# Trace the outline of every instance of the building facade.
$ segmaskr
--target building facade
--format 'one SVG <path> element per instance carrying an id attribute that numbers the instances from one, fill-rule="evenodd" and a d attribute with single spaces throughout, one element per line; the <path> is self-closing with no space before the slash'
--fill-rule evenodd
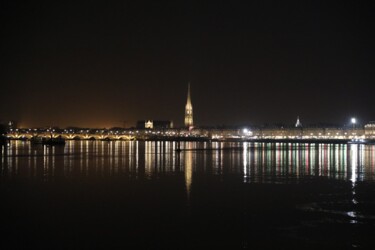
<path id="1" fill-rule="evenodd" d="M 136 127 L 139 129 L 169 129 L 173 128 L 173 122 L 171 121 L 153 120 L 140 120 L 142 121 L 138 121 Z"/>
<path id="2" fill-rule="evenodd" d="M 365 134 L 366 138 L 369 138 L 374 139 L 375 137 L 375 121 L 372 121 L 370 122 L 364 126 L 365 130 Z"/>

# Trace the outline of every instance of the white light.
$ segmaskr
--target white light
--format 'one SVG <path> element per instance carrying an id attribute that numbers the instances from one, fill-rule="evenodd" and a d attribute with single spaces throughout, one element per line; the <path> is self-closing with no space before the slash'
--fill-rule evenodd
<path id="1" fill-rule="evenodd" d="M 247 128 L 244 128 L 243 131 L 244 134 L 247 134 L 249 132 Z"/>
<path id="2" fill-rule="evenodd" d="M 356 123 L 356 118 L 351 118 L 351 123 L 354 124 Z"/>

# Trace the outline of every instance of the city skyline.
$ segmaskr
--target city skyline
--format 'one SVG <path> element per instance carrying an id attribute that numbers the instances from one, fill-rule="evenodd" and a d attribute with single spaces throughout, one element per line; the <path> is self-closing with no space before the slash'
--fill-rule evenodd
<path id="1" fill-rule="evenodd" d="M 194 87 L 194 124 L 201 126 L 277 123 L 294 124 L 298 115 L 304 125 L 318 122 L 346 124 L 355 116 L 362 124 L 375 119 L 373 95 L 375 91 L 374 59 L 374 7 L 371 2 L 351 3 L 315 1 L 311 3 L 293 2 L 282 3 L 275 1 L 228 4 L 219 0 L 215 4 L 173 3 L 140 3 L 128 2 L 105 4 L 94 1 L 89 4 L 6 2 L 1 8 L 4 37 L 1 42 L 1 76 L 0 121 L 16 120 L 24 127 L 54 126 L 105 127 L 128 127 L 142 119 L 173 120 L 176 126 L 183 126 L 186 96 L 186 85 L 189 81 Z"/>

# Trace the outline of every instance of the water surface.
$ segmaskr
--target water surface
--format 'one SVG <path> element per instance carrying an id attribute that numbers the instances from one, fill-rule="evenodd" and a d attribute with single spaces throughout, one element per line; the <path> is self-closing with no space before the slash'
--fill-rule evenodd
<path id="1" fill-rule="evenodd" d="M 305 248 L 358 249 L 375 248 L 372 238 L 375 232 L 375 145 L 276 143 L 266 143 L 180 142 L 137 142 L 115 141 L 109 142 L 87 141 L 70 141 L 64 146 L 51 146 L 31 145 L 27 142 L 12 141 L 10 147 L 3 152 L 0 161 L 0 186 L 2 221 L 0 228 L 3 239 L 0 243 L 1 247 L 22 248 L 34 247 L 59 249 L 74 248 L 119 248 L 174 249 L 216 248 L 239 249 L 250 248 L 263 249 L 276 248 L 282 249 Z"/>

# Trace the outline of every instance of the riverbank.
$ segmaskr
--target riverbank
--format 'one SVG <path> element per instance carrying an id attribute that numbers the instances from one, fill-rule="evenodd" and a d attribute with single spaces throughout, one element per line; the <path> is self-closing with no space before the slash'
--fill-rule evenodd
<path id="1" fill-rule="evenodd" d="M 210 142 L 208 143 L 215 142 L 237 142 L 260 143 L 295 143 L 318 144 L 375 144 L 375 140 L 373 139 L 364 140 L 338 139 L 265 139 L 239 138 L 214 139 L 212 139 L 205 137 L 154 137 L 150 138 L 138 138 L 134 141 L 158 141 L 181 142 Z M 23 138 L 21 139 L 7 139 L 0 141 L 0 145 L 7 146 L 8 142 L 15 141 L 31 141 Z M 123 139 L 107 139 L 103 140 L 97 140 L 87 139 L 93 141 L 108 141 L 106 142 L 115 141 L 124 141 Z M 67 141 L 81 141 L 76 139 L 66 140 Z M 88 141 L 83 139 L 82 139 L 82 141 Z M 126 141 L 130 140 L 125 140 Z"/>

